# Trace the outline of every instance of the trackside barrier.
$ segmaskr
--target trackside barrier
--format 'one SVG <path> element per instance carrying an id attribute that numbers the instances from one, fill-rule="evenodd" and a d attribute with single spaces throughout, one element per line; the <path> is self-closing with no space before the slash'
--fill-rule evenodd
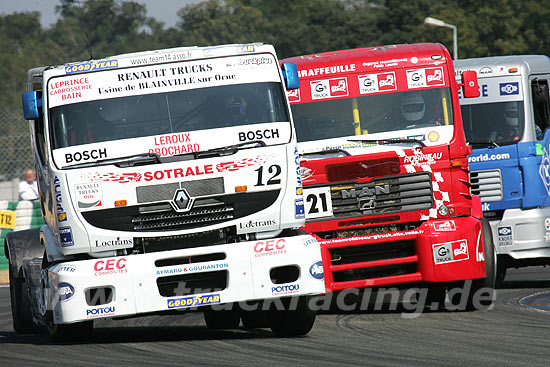
<path id="1" fill-rule="evenodd" d="M 40 227 L 45 223 L 42 216 L 39 201 L 0 201 L 0 211 L 15 211 L 16 215 L 15 225 L 15 229 L 3 228 L 0 232 L 0 270 L 8 270 L 8 261 L 5 257 L 4 252 L 4 240 L 7 233 L 14 231 Z"/>

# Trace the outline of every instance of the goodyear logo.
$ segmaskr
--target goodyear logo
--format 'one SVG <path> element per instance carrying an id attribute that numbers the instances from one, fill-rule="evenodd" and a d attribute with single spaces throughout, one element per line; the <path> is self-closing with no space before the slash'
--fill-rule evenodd
<path id="1" fill-rule="evenodd" d="M 237 46 L 237 51 L 238 53 L 242 53 L 255 52 L 255 48 L 254 45 L 243 45 L 241 46 Z"/>
<path id="2" fill-rule="evenodd" d="M 75 73 L 92 71 L 105 69 L 118 68 L 118 60 L 110 60 L 108 61 L 88 62 L 74 65 L 66 66 L 65 69 L 66 74 L 70 74 Z"/>
<path id="3" fill-rule="evenodd" d="M 212 294 L 210 295 L 192 296 L 168 300 L 168 309 L 179 308 L 194 307 L 220 303 L 220 294 Z"/>

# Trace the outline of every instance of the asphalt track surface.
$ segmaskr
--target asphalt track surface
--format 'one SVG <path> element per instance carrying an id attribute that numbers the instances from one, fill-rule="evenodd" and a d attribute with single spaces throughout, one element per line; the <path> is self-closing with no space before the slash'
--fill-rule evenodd
<path id="1" fill-rule="evenodd" d="M 0 366 L 13 366 L 49 365 L 54 366 L 111 366 L 254 365 L 309 365 L 313 366 L 326 365 L 336 366 L 361 365 L 384 366 L 550 366 L 550 268 L 533 267 L 510 271 L 503 288 L 498 290 L 496 304 L 493 310 L 466 312 L 437 311 L 420 313 L 411 317 L 403 314 L 399 309 L 346 313 L 330 312 L 319 315 L 312 331 L 305 337 L 284 339 L 275 337 L 268 329 L 211 331 L 207 329 L 201 313 L 190 313 L 174 316 L 153 316 L 116 321 L 108 320 L 96 321 L 92 339 L 86 343 L 68 344 L 51 344 L 47 335 L 19 336 L 13 332 L 8 287 L 0 286 Z"/>

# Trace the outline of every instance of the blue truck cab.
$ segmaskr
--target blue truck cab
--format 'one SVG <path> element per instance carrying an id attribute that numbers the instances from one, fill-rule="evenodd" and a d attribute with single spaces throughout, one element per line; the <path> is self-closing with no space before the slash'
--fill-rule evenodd
<path id="1" fill-rule="evenodd" d="M 477 71 L 480 93 L 478 98 L 460 98 L 466 138 L 474 151 L 468 158 L 471 174 L 471 193 L 480 197 L 485 217 L 489 220 L 497 254 L 497 282 L 501 282 L 505 276 L 507 268 L 550 264 L 550 132 L 548 128 L 550 121 L 550 58 L 542 55 L 518 55 L 455 60 L 455 71 L 458 78 L 466 70 Z"/>

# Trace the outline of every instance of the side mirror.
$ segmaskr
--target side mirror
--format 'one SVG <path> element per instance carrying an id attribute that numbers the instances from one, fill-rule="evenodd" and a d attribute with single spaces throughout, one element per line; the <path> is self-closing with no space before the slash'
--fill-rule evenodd
<path id="1" fill-rule="evenodd" d="M 285 83 L 286 89 L 289 90 L 299 89 L 300 85 L 298 76 L 297 65 L 294 63 L 283 62 L 281 67 L 283 76 Z"/>
<path id="2" fill-rule="evenodd" d="M 466 98 L 474 98 L 479 97 L 479 91 L 477 73 L 474 71 L 463 71 L 462 74 L 462 83 L 461 85 L 463 89 L 463 96 Z"/>
<path id="3" fill-rule="evenodd" d="M 30 91 L 22 94 L 23 113 L 26 120 L 31 120 L 38 119 L 40 116 L 42 108 L 42 99 L 37 91 Z"/>

